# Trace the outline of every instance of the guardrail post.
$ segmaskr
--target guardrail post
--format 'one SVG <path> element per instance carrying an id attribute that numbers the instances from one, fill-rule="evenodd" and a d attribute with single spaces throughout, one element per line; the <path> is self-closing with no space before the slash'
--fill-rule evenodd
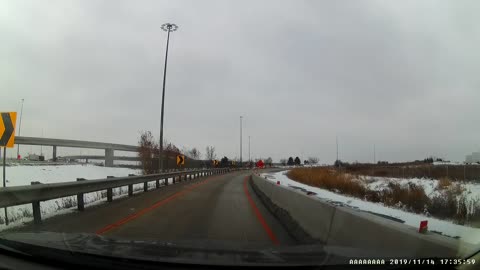
<path id="1" fill-rule="evenodd" d="M 128 195 L 129 197 L 133 196 L 133 184 L 129 184 L 128 187 Z M 130 174 L 127 176 L 135 176 L 135 174 Z"/>
<path id="2" fill-rule="evenodd" d="M 32 207 L 34 220 L 34 224 L 37 225 L 41 224 L 42 222 L 41 218 L 40 201 L 34 201 L 36 202 L 32 202 Z M 41 184 L 40 182 L 36 181 L 32 182 L 31 181 L 31 185 L 34 185 Z"/>
<path id="3" fill-rule="evenodd" d="M 77 195 L 77 208 L 79 211 L 83 211 L 84 209 L 84 194 L 82 193 L 78 194 Z M 87 179 L 81 178 L 77 178 L 77 181 L 84 181 Z"/>
<path id="4" fill-rule="evenodd" d="M 107 191 L 107 200 L 108 202 L 112 202 L 113 200 L 113 188 L 108 188 Z M 114 178 L 114 176 L 107 176 L 107 180 L 109 178 Z"/>
<path id="5" fill-rule="evenodd" d="M 133 196 L 133 184 L 129 184 L 128 187 L 128 195 L 129 197 Z"/>
<path id="6" fill-rule="evenodd" d="M 160 186 L 160 181 L 158 178 L 156 181 L 156 188 L 157 190 Z"/>
<path id="7" fill-rule="evenodd" d="M 144 192 L 147 192 L 148 190 L 148 182 L 144 182 Z"/>

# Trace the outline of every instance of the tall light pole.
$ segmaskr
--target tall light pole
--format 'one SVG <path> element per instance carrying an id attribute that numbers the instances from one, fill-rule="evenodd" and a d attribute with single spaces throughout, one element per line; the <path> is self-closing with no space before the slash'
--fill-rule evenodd
<path id="1" fill-rule="evenodd" d="M 240 165 L 242 168 L 242 122 L 243 116 L 240 116 Z"/>
<path id="2" fill-rule="evenodd" d="M 338 136 L 336 136 L 336 160 L 337 162 L 339 158 L 338 155 Z"/>
<path id="3" fill-rule="evenodd" d="M 19 137 L 21 134 L 21 127 L 23 111 L 24 99 L 22 98 L 21 100 L 22 102 L 20 116 L 19 124 L 18 135 Z M 20 144 L 17 144 L 17 160 L 20 156 L 19 149 L 20 148 Z"/>
<path id="4" fill-rule="evenodd" d="M 249 139 L 248 149 L 249 153 L 249 162 L 251 162 L 250 151 L 250 136 L 248 137 Z"/>
<path id="5" fill-rule="evenodd" d="M 163 88 L 162 95 L 161 114 L 160 135 L 160 140 L 159 145 L 160 143 L 159 156 L 159 171 L 162 172 L 164 171 L 163 166 L 163 130 L 164 114 L 165 92 L 166 79 L 167 61 L 168 56 L 169 40 L 170 32 L 175 32 L 178 28 L 178 26 L 174 24 L 168 23 L 166 23 L 161 26 L 161 29 L 167 32 L 167 40 L 166 49 L 165 60 L 164 69 Z M 168 185 L 168 181 L 165 181 L 165 185 Z"/>

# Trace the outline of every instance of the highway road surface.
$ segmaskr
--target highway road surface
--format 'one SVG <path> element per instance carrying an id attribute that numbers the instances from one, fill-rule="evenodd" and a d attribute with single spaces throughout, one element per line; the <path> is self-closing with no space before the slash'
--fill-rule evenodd
<path id="1" fill-rule="evenodd" d="M 263 205 L 247 182 L 250 171 L 238 171 L 227 174 L 210 176 L 183 182 L 143 193 L 139 193 L 132 197 L 115 200 L 111 203 L 88 207 L 82 212 L 76 212 L 47 219 L 39 226 L 28 225 L 13 231 L 42 231 L 76 233 L 93 233 L 110 238 L 130 240 L 154 240 L 171 242 L 208 241 L 219 243 L 227 243 L 243 247 L 263 247 L 295 244 L 295 240 L 288 234 L 284 228 Z"/>

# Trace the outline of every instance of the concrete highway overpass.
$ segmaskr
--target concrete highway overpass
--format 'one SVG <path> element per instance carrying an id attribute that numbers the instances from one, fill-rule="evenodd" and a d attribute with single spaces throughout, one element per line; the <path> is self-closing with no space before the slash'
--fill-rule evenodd
<path id="1" fill-rule="evenodd" d="M 105 149 L 105 156 L 94 156 L 90 159 L 100 159 L 100 157 L 105 160 L 105 166 L 110 167 L 114 166 L 114 160 L 130 160 L 125 158 L 131 158 L 129 157 L 119 157 L 115 158 L 114 153 L 115 150 L 119 151 L 136 152 L 138 151 L 138 147 L 134 145 L 115 144 L 111 143 L 97 142 L 88 141 L 72 140 L 65 139 L 43 138 L 36 137 L 16 136 L 15 139 L 15 144 L 22 145 L 32 145 L 53 146 L 53 160 L 56 160 L 57 156 L 57 147 L 87 148 L 88 149 Z"/>
<path id="2" fill-rule="evenodd" d="M 61 157 L 65 159 L 76 160 L 105 160 L 106 158 L 106 156 L 100 155 L 73 155 L 71 156 L 63 156 Z M 140 161 L 140 158 L 136 156 L 115 156 L 114 155 L 113 160 L 126 161 Z"/>

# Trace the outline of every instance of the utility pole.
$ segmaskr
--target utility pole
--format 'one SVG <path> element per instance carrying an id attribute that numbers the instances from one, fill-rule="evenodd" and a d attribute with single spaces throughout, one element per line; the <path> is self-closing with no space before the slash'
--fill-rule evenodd
<path id="1" fill-rule="evenodd" d="M 373 159 L 375 165 L 376 162 L 376 152 L 375 145 L 374 143 L 373 150 Z"/>
<path id="2" fill-rule="evenodd" d="M 163 163 L 163 130 L 164 114 L 165 92 L 166 78 L 167 64 L 169 41 L 170 32 L 175 32 L 178 28 L 178 26 L 174 24 L 168 23 L 166 23 L 161 26 L 162 30 L 167 32 L 167 42 L 166 47 L 165 62 L 164 66 L 163 87 L 162 95 L 161 112 L 160 134 L 159 145 L 160 146 L 159 153 L 159 172 L 164 172 Z M 165 185 L 168 185 L 168 181 L 165 181 Z"/>
<path id="3" fill-rule="evenodd" d="M 250 136 L 248 137 L 249 139 L 249 145 L 248 150 L 249 148 L 248 152 L 249 150 L 249 162 L 251 162 L 250 149 Z"/>
<path id="4" fill-rule="evenodd" d="M 21 134 L 21 129 L 22 119 L 23 111 L 24 99 L 22 98 L 21 100 L 22 102 L 20 116 L 19 124 L 18 135 L 19 137 Z M 17 144 L 17 159 L 21 158 L 20 157 L 20 151 L 19 153 L 20 144 Z"/>
<path id="5" fill-rule="evenodd" d="M 40 148 L 41 151 L 40 156 L 43 156 L 43 145 L 39 145 L 41 146 L 41 150 Z M 44 138 L 44 131 L 42 127 L 42 138 Z"/>
<path id="6" fill-rule="evenodd" d="M 242 167 L 242 122 L 243 116 L 240 116 L 240 164 Z"/>
<path id="7" fill-rule="evenodd" d="M 336 160 L 337 162 L 339 158 L 338 155 L 338 136 L 336 136 Z"/>

